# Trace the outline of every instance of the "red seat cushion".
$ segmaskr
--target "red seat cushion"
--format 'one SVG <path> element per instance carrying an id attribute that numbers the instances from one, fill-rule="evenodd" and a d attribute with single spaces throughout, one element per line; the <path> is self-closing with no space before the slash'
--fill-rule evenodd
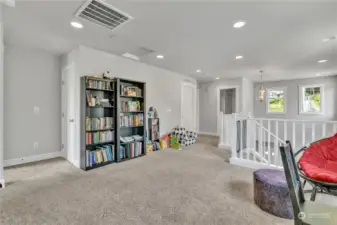
<path id="1" fill-rule="evenodd" d="M 331 137 L 318 142 L 311 145 L 306 149 L 299 161 L 301 167 L 306 176 L 314 180 L 333 183 L 337 183 L 337 133 Z"/>

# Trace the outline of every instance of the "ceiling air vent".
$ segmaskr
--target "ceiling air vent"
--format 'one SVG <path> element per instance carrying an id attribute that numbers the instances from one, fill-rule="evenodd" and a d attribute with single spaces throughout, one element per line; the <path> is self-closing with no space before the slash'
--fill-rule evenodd
<path id="1" fill-rule="evenodd" d="M 133 18 L 127 14 L 102 1 L 103 0 L 87 0 L 84 5 L 77 11 L 76 16 L 83 19 L 91 22 L 102 27 L 107 28 L 110 30 L 113 30 L 123 25 L 128 22 L 129 22 L 134 19 Z"/>

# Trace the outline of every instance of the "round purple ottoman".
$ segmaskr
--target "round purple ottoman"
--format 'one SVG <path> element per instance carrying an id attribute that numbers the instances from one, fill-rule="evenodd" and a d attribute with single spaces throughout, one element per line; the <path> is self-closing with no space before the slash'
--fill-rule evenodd
<path id="1" fill-rule="evenodd" d="M 262 169 L 254 172 L 254 198 L 255 204 L 261 208 L 264 211 L 274 215 L 282 218 L 293 219 L 293 210 L 286 179 L 283 171 L 267 169 Z"/>

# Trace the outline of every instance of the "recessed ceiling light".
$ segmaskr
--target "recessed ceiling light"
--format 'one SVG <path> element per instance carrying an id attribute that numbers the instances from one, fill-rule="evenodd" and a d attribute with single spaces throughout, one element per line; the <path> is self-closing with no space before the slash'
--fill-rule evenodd
<path id="1" fill-rule="evenodd" d="M 197 69 L 196 71 L 197 73 L 201 73 L 201 69 Z"/>
<path id="2" fill-rule="evenodd" d="M 83 28 L 83 24 L 80 23 L 75 21 L 72 21 L 71 24 L 71 26 L 75 27 L 73 28 L 82 29 Z"/>
<path id="3" fill-rule="evenodd" d="M 243 59 L 243 56 L 236 56 L 236 59 Z"/>
<path id="4" fill-rule="evenodd" d="M 328 61 L 329 60 L 319 60 L 318 63 L 324 63 Z"/>
<path id="5" fill-rule="evenodd" d="M 214 79 L 218 80 L 221 78 L 217 77 Z"/>
<path id="6" fill-rule="evenodd" d="M 159 59 L 163 59 L 165 57 L 162 55 L 157 55 L 158 60 Z"/>
<path id="7" fill-rule="evenodd" d="M 243 27 L 244 25 L 245 27 L 246 22 L 244 21 L 238 21 L 234 23 L 233 26 L 234 28 L 238 29 Z"/>

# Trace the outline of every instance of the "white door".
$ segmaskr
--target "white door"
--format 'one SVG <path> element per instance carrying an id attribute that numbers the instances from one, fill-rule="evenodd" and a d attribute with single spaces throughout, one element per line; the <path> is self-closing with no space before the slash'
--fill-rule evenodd
<path id="1" fill-rule="evenodd" d="M 66 150 L 65 156 L 68 160 L 74 164 L 78 161 L 76 151 L 76 124 L 75 117 L 76 113 L 75 108 L 76 110 L 75 104 L 76 104 L 75 100 L 76 94 L 76 76 L 74 66 L 72 63 L 71 65 L 64 69 L 62 73 L 62 79 L 63 83 L 62 88 L 62 110 L 63 114 L 62 121 L 62 133 L 63 131 L 62 137 L 62 141 L 65 152 Z"/>
<path id="2" fill-rule="evenodd" d="M 182 92 L 181 121 L 181 125 L 187 129 L 196 131 L 196 124 L 197 106 L 196 89 L 196 85 L 195 85 L 188 83 L 183 83 L 182 86 Z"/>

